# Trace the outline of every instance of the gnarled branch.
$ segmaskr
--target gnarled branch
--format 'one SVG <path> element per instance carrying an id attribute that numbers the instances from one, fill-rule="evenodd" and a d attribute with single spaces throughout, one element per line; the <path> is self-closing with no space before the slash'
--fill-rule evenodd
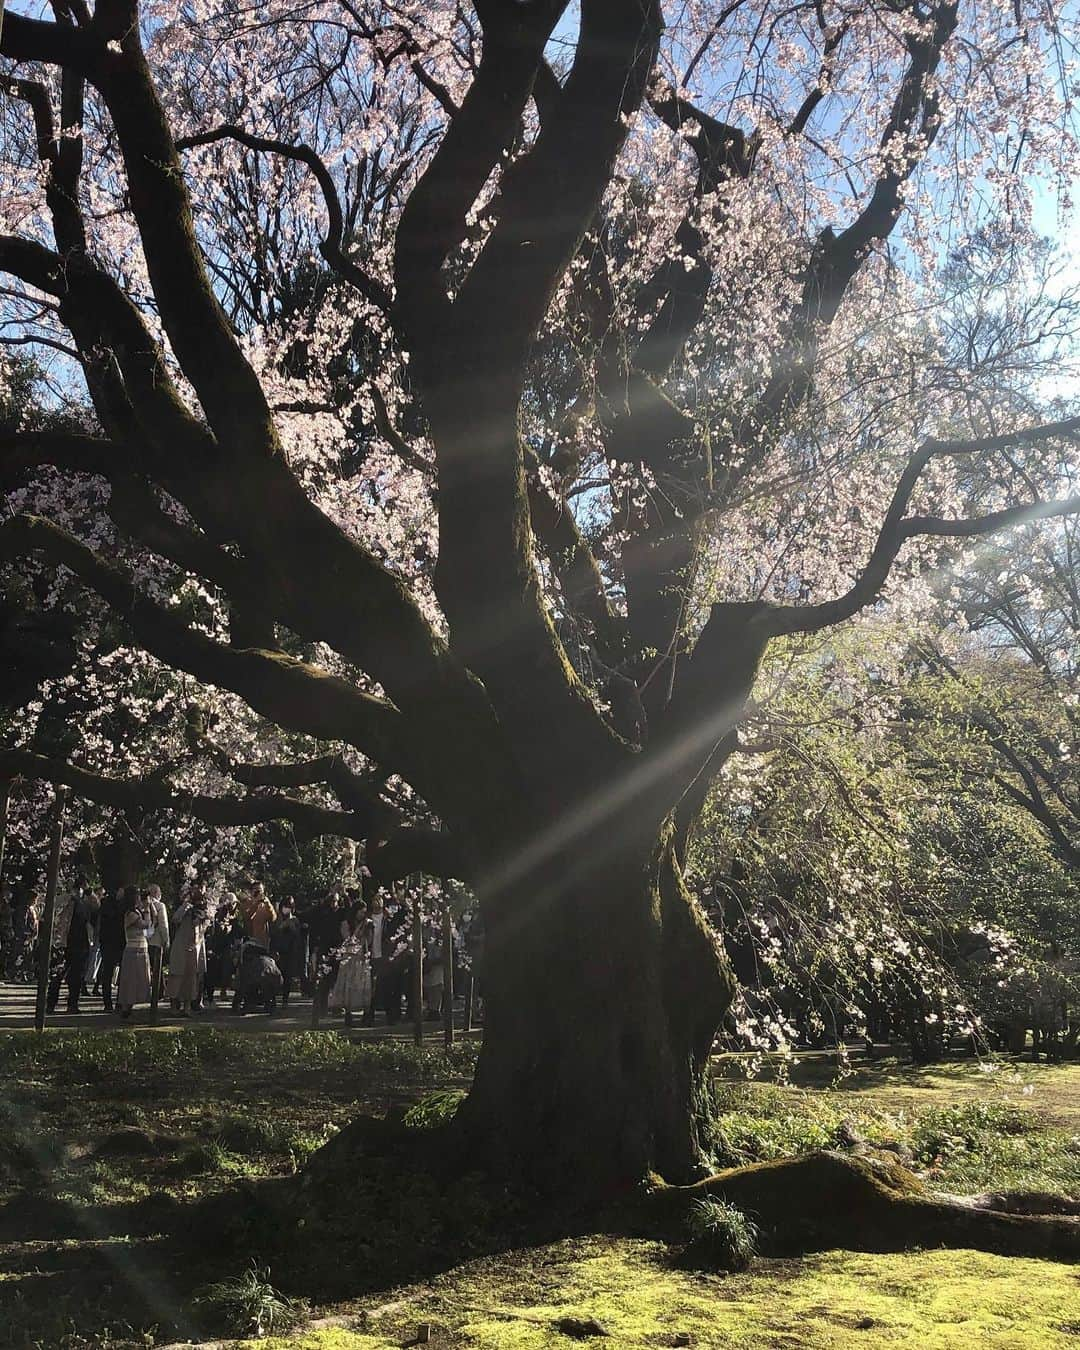
<path id="1" fill-rule="evenodd" d="M 251 150 L 277 154 L 305 165 L 315 177 L 324 198 L 328 220 L 327 229 L 320 246 L 320 253 L 331 268 L 387 316 L 392 316 L 393 302 L 390 292 L 379 282 L 364 271 L 344 251 L 344 215 L 339 194 L 332 175 L 322 159 L 313 148 L 305 144 L 293 144 L 277 139 L 255 135 L 236 125 L 225 124 L 214 129 L 180 138 L 176 142 L 176 150 L 182 151 L 231 139 Z"/>
<path id="2" fill-rule="evenodd" d="M 372 754 L 381 763 L 412 770 L 411 757 L 404 751 L 401 714 L 389 703 L 366 694 L 317 667 L 276 652 L 225 647 L 188 626 L 179 616 L 161 607 L 140 591 L 120 569 L 101 559 L 72 535 L 40 517 L 17 516 L 0 524 L 0 559 L 9 560 L 38 552 L 71 570 L 115 610 L 147 651 L 172 666 L 236 693 L 255 710 L 281 726 L 329 740 L 342 740 Z"/>
<path id="3" fill-rule="evenodd" d="M 123 810 L 163 810 L 195 818 L 215 827 L 248 826 L 283 820 L 307 836 L 331 835 L 362 840 L 368 837 L 369 823 L 362 813 L 336 810 L 278 794 L 225 796 L 190 793 L 174 788 L 159 774 L 123 780 L 96 774 L 69 763 L 17 749 L 0 749 L 0 778 L 22 778 L 65 785 L 88 801 Z"/>

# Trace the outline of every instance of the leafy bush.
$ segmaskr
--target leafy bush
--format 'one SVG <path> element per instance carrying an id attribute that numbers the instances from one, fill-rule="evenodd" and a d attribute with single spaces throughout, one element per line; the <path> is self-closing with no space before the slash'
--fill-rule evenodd
<path id="1" fill-rule="evenodd" d="M 694 1260 L 727 1270 L 738 1271 L 747 1269 L 756 1255 L 759 1233 L 757 1225 L 740 1209 L 725 1201 L 707 1196 L 692 1202 L 686 1221 L 688 1240 L 686 1255 Z"/>
<path id="2" fill-rule="evenodd" d="M 252 1168 L 246 1160 L 224 1148 L 214 1139 L 195 1143 L 164 1169 L 166 1176 L 186 1178 L 198 1176 L 244 1177 L 252 1174 Z"/>
<path id="3" fill-rule="evenodd" d="M 736 1166 L 745 1163 L 790 1157 L 817 1150 L 836 1147 L 840 1119 L 826 1120 L 790 1111 L 781 1116 L 774 1117 L 744 1113 L 732 1113 L 717 1122 L 714 1128 L 712 1144 L 718 1163 L 722 1166 Z"/>
<path id="4" fill-rule="evenodd" d="M 196 1303 L 208 1313 L 215 1323 L 233 1334 L 259 1337 L 294 1327 L 303 1315 L 302 1307 L 279 1292 L 271 1283 L 269 1268 L 258 1266 L 255 1262 L 242 1274 L 208 1286 L 197 1296 Z"/>
<path id="5" fill-rule="evenodd" d="M 1038 1121 L 1030 1111 L 1013 1105 L 984 1102 L 970 1102 L 926 1109 L 918 1113 L 911 1124 L 910 1143 L 917 1160 L 929 1164 L 942 1157 L 962 1152 L 977 1152 L 1001 1136 L 1021 1136 L 1038 1128 Z"/>

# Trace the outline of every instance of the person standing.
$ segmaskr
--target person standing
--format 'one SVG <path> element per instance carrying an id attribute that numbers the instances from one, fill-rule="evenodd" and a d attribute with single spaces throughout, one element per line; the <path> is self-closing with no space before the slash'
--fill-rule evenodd
<path id="1" fill-rule="evenodd" d="M 369 1022 L 375 1023 L 376 1007 L 379 1000 L 379 985 L 383 968 L 383 933 L 385 918 L 382 897 L 376 893 L 370 902 L 369 922 L 372 980 L 371 998 L 366 1017 Z"/>
<path id="2" fill-rule="evenodd" d="M 226 892 L 222 897 L 206 935 L 207 968 L 204 983 L 204 994 L 207 1004 L 214 1004 L 216 993 L 224 993 L 235 974 L 239 950 L 244 937 L 244 928 L 235 893 Z"/>
<path id="3" fill-rule="evenodd" d="M 113 985 L 126 943 L 124 924 L 125 907 L 124 898 L 125 888 L 121 887 L 114 895 L 105 895 L 99 912 L 98 935 L 101 958 L 98 975 L 105 1011 L 111 1013 L 113 1009 Z"/>
<path id="4" fill-rule="evenodd" d="M 331 947 L 335 945 L 339 919 L 332 914 L 336 907 L 337 895 L 335 893 L 316 902 L 309 902 L 300 917 L 308 930 L 308 968 L 307 975 L 309 992 L 314 994 L 319 980 L 321 960 L 328 939 Z"/>
<path id="5" fill-rule="evenodd" d="M 372 988 L 370 954 L 370 927 L 366 909 L 361 901 L 357 900 L 341 921 L 340 930 L 339 964 L 334 983 L 328 999 L 328 1010 L 343 1010 L 345 1017 L 345 1026 L 352 1027 L 354 1012 L 365 1013 L 370 1005 Z"/>
<path id="6" fill-rule="evenodd" d="M 91 910 L 91 944 L 83 979 L 82 994 L 89 994 L 91 985 L 96 988 L 100 959 L 100 946 L 99 937 L 100 915 L 104 892 L 94 892 L 91 897 L 92 901 Z"/>
<path id="7" fill-rule="evenodd" d="M 387 1023 L 392 1026 L 401 1020 L 403 994 L 408 990 L 412 961 L 409 943 L 410 914 L 391 889 L 384 910 L 384 921 L 382 931 L 382 962 L 380 986 L 380 1001 L 385 1009 Z"/>
<path id="8" fill-rule="evenodd" d="M 125 945 L 122 955 L 116 1000 L 117 1010 L 121 1017 L 129 1018 L 137 1004 L 150 1002 L 151 996 L 151 970 L 148 943 L 148 936 L 153 925 L 148 897 L 135 886 L 127 886 L 123 890 Z"/>
<path id="9" fill-rule="evenodd" d="M 55 963 L 47 994 L 47 1008 L 50 1013 L 56 1010 L 61 982 L 66 983 L 68 994 L 66 1013 L 78 1015 L 81 1011 L 79 1004 L 84 974 L 91 944 L 90 926 L 91 916 L 89 904 L 80 886 L 68 899 L 57 921 L 57 929 L 54 935 L 54 949 L 62 948 L 60 960 Z"/>
<path id="10" fill-rule="evenodd" d="M 38 910 L 39 894 L 32 890 L 15 898 L 12 917 L 13 927 L 12 945 L 6 971 L 7 979 L 13 981 L 17 979 L 26 980 L 31 962 L 27 958 L 32 952 L 38 929 Z"/>
<path id="11" fill-rule="evenodd" d="M 205 942 L 208 908 L 206 897 L 199 888 L 193 888 L 174 914 L 174 934 L 170 950 L 169 967 L 168 996 L 184 1017 L 198 1009 L 207 967 Z"/>
<path id="12" fill-rule="evenodd" d="M 311 957 L 314 1010 L 316 1018 L 327 1013 L 330 994 L 335 982 L 338 964 L 337 948 L 341 940 L 341 922 L 345 912 L 340 907 L 340 896 L 336 891 L 331 897 L 317 908 L 312 916 L 310 928 Z"/>
<path id="13" fill-rule="evenodd" d="M 241 906 L 248 938 L 270 952 L 270 929 L 276 918 L 275 909 L 266 896 L 262 882 L 253 885 L 242 893 Z"/>
<path id="14" fill-rule="evenodd" d="M 158 1004 L 163 991 L 163 978 L 164 956 L 170 945 L 170 927 L 167 907 L 162 899 L 160 886 L 153 884 L 147 890 L 148 910 L 152 925 L 148 938 L 148 947 L 151 983 L 150 1006 L 152 1016 L 156 1015 Z"/>
<path id="15" fill-rule="evenodd" d="M 280 913 L 270 932 L 270 951 L 282 974 L 282 1005 L 287 1007 L 294 980 L 303 980 L 306 963 L 306 954 L 304 934 L 298 919 L 293 912 L 293 900 L 291 896 L 282 901 Z"/>

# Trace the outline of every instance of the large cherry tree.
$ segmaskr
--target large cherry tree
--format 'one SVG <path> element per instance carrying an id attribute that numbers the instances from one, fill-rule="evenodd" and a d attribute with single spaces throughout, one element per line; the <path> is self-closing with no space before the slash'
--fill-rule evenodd
<path id="1" fill-rule="evenodd" d="M 93 483 L 100 504 L 91 518 L 23 509 L 0 524 L 0 554 L 16 569 L 42 563 L 97 596 L 151 658 L 237 699 L 286 733 L 337 748 L 330 756 L 246 772 L 283 792 L 219 797 L 170 788 L 168 773 L 134 784 L 9 750 L 3 772 L 59 779 L 107 800 L 145 791 L 222 823 L 276 812 L 367 839 L 384 872 L 423 870 L 467 879 L 481 898 L 487 933 L 485 1040 L 473 1088 L 455 1124 L 490 1163 L 518 1166 L 547 1184 L 624 1185 L 651 1169 L 683 1181 L 701 1165 L 706 1061 L 734 979 L 683 878 L 684 846 L 771 644 L 838 625 L 878 602 L 893 575 L 932 562 L 957 541 L 1080 510 L 1068 481 L 1080 420 L 994 422 L 933 368 L 927 282 L 948 242 L 995 211 L 1020 228 L 1031 201 L 1026 169 L 1069 172 L 1069 52 L 1056 7 L 920 0 L 662 5 L 656 0 L 486 0 L 477 4 L 137 5 L 131 0 L 57 0 L 50 20 L 5 12 L 4 286 L 18 334 L 78 366 L 94 408 L 82 431 L 11 431 L 0 449 L 8 482 Z M 201 619 L 150 580 L 149 557 L 214 596 L 213 619 Z M 387 458 L 381 472 L 345 473 L 342 446 L 359 441 Z M 406 784 L 424 824 L 387 805 L 385 783 Z M 340 810 L 287 793 L 313 781 L 338 791 Z"/>

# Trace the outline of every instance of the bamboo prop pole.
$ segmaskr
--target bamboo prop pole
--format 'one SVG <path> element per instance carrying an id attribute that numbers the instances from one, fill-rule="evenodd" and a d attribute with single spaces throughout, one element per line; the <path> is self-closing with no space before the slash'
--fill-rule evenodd
<path id="1" fill-rule="evenodd" d="M 421 885 L 416 887 L 413 905 L 413 925 L 412 930 L 413 964 L 412 996 L 414 1029 L 414 1041 L 418 1046 L 422 1045 L 424 1036 L 423 979 L 423 916 L 422 879 Z"/>
<path id="2" fill-rule="evenodd" d="M 45 904 L 38 939 L 38 979 L 35 1018 L 35 1029 L 40 1033 L 44 1031 L 46 1020 L 47 1002 L 60 858 L 63 833 L 63 820 L 66 796 L 65 788 L 57 788 L 55 794 Z"/>
<path id="3" fill-rule="evenodd" d="M 6 849 L 7 831 L 11 790 L 13 785 L 10 779 L 0 780 L 0 894 L 2 894 L 3 874 Z"/>
<path id="4" fill-rule="evenodd" d="M 442 1009 L 444 1044 L 448 1050 L 454 1043 L 453 927 L 448 883 L 444 880 L 443 885 L 442 929 L 443 997 Z"/>

